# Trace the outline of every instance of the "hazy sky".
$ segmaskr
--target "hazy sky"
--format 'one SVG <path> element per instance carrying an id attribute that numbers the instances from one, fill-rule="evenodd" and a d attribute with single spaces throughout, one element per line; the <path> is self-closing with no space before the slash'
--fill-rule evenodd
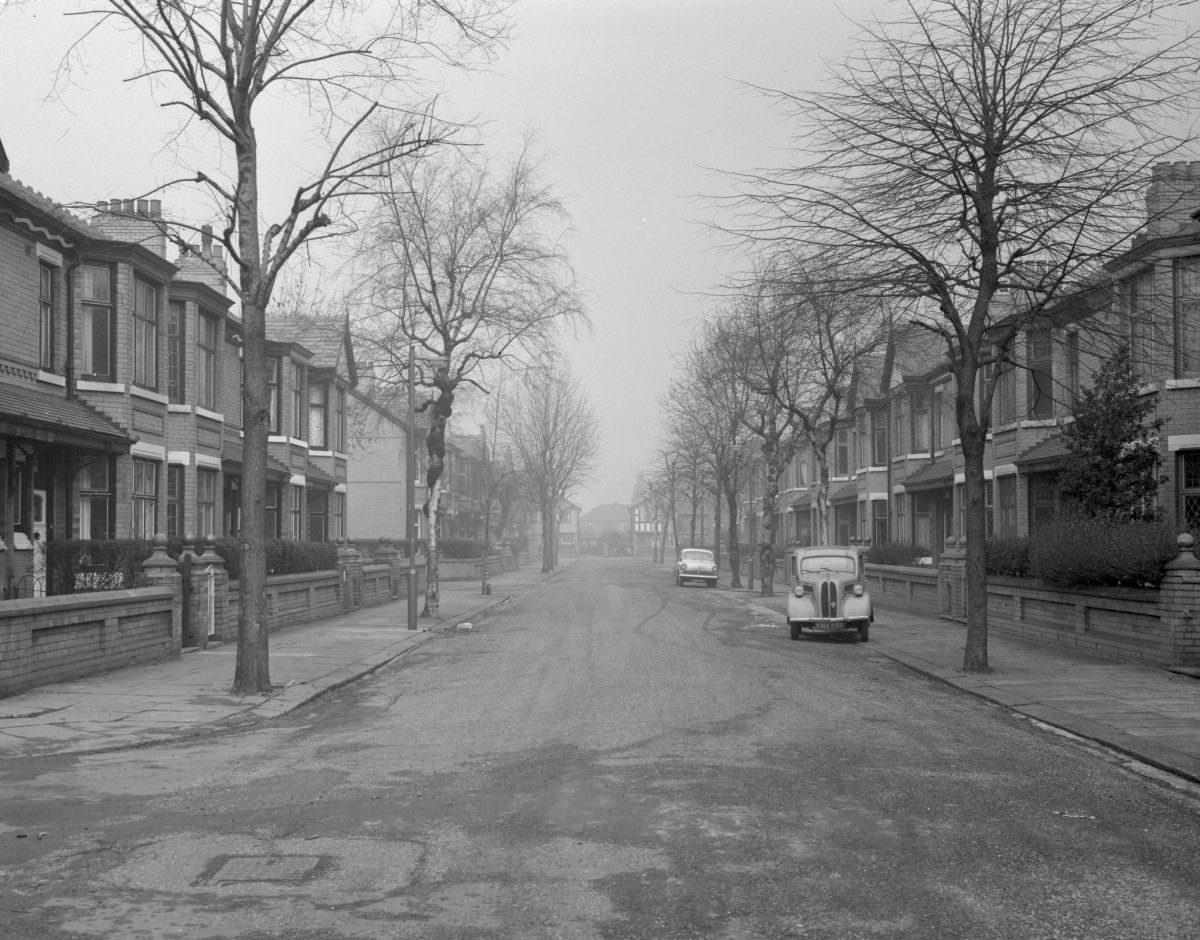
<path id="1" fill-rule="evenodd" d="M 537 128 L 546 156 L 546 174 L 569 206 L 574 232 L 569 245 L 594 325 L 593 335 L 568 346 L 576 370 L 602 423 L 603 455 L 593 480 L 576 495 L 585 510 L 604 502 L 628 502 L 638 472 L 650 467 L 661 432 L 658 403 L 679 353 L 711 302 L 702 296 L 738 265 L 696 223 L 711 212 L 701 195 L 726 191 L 727 184 L 707 168 L 738 170 L 779 164 L 788 135 L 779 115 L 764 98 L 740 87 L 742 82 L 783 89 L 812 88 L 823 74 L 822 57 L 839 58 L 854 30 L 848 21 L 882 5 L 874 0 L 519 0 L 514 10 L 515 39 L 490 72 L 447 81 L 441 107 L 448 116 L 479 115 L 490 120 L 489 141 L 499 154 L 509 153 L 526 124 Z M 178 122 L 155 105 L 145 84 L 121 82 L 140 62 L 137 47 L 91 46 L 88 70 L 74 72 L 75 85 L 50 98 L 55 68 L 71 40 L 82 34 L 86 21 L 61 16 L 67 2 L 40 0 L 0 12 L 0 131 L 17 179 L 61 202 L 133 197 L 174 176 L 171 151 L 163 152 L 164 134 Z"/>

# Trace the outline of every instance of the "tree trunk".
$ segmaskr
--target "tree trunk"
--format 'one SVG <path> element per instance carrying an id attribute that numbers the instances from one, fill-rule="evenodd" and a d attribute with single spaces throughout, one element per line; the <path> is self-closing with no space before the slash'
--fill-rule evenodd
<path id="1" fill-rule="evenodd" d="M 964 458 L 964 495 L 966 502 L 964 516 L 966 535 L 966 605 L 967 623 L 963 670 L 968 673 L 986 673 L 991 671 L 988 659 L 987 576 L 986 559 L 986 514 L 984 469 L 985 430 L 972 420 L 970 430 L 961 431 L 961 445 Z"/>
<path id="2" fill-rule="evenodd" d="M 714 540 L 713 545 L 714 555 L 714 559 L 719 569 L 721 558 L 722 509 L 721 504 L 721 488 L 719 480 L 713 491 L 714 509 Z"/>
<path id="3" fill-rule="evenodd" d="M 429 535 L 427 541 L 427 574 L 425 604 L 422 616 L 437 618 L 440 614 L 439 564 L 440 558 L 438 547 L 439 505 L 442 488 L 442 481 L 440 473 L 433 484 L 427 505 L 427 516 L 429 523 Z"/>
<path id="4" fill-rule="evenodd" d="M 236 196 L 240 261 L 239 294 L 242 306 L 245 378 L 243 384 L 243 507 L 239 549 L 241 598 L 238 623 L 238 641 L 233 688 L 235 694 L 260 694 L 271 690 L 266 596 L 265 495 L 270 412 L 266 355 L 266 311 L 260 296 L 263 286 L 262 258 L 258 227 L 257 155 L 253 135 L 237 143 L 238 178 Z"/>
<path id="5" fill-rule="evenodd" d="M 817 522 L 816 545 L 826 546 L 831 544 L 829 512 L 830 512 L 830 476 L 827 458 L 819 453 L 815 453 L 818 465 L 818 485 L 816 489 L 815 496 Z"/>
<path id="6" fill-rule="evenodd" d="M 775 567 L 775 539 L 776 517 L 780 473 L 783 454 L 778 442 L 770 442 L 763 447 L 766 458 L 766 473 L 765 488 L 762 501 L 762 540 L 759 547 L 759 559 L 761 570 L 761 596 L 772 596 Z"/>
<path id="7" fill-rule="evenodd" d="M 549 499 L 543 497 L 541 501 L 542 531 L 542 566 L 541 570 L 543 574 L 550 574 L 554 569 L 553 543 L 551 534 L 555 527 L 553 523 L 554 510 Z"/>
<path id="8" fill-rule="evenodd" d="M 729 479 L 725 485 L 725 497 L 729 512 L 728 535 L 729 541 L 729 563 L 731 570 L 731 587 L 739 589 L 743 587 L 740 575 L 740 554 L 737 505 L 738 497 L 736 479 Z"/>

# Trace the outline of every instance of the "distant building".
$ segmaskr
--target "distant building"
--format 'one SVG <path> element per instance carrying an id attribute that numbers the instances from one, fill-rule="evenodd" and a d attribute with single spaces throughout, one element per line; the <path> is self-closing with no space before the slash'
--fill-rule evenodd
<path id="1" fill-rule="evenodd" d="M 621 552 L 628 554 L 632 552 L 631 538 L 632 518 L 632 509 L 629 505 L 617 503 L 609 503 L 597 507 L 581 515 L 579 521 L 579 551 L 584 554 L 610 555 Z"/>

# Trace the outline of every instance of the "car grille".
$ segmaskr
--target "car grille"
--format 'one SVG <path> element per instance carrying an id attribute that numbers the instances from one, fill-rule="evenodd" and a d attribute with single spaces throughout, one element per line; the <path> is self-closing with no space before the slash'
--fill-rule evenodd
<path id="1" fill-rule="evenodd" d="M 823 618 L 833 618 L 837 616 L 837 586 L 835 582 L 827 580 L 820 584 L 818 603 L 819 616 Z"/>

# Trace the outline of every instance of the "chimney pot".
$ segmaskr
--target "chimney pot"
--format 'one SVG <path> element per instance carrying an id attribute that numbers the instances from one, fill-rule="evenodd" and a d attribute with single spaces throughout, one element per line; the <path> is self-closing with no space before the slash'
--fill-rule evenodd
<path id="1" fill-rule="evenodd" d="M 162 205 L 161 200 L 154 199 L 149 201 L 149 206 L 150 216 L 154 218 L 161 218 Z"/>

